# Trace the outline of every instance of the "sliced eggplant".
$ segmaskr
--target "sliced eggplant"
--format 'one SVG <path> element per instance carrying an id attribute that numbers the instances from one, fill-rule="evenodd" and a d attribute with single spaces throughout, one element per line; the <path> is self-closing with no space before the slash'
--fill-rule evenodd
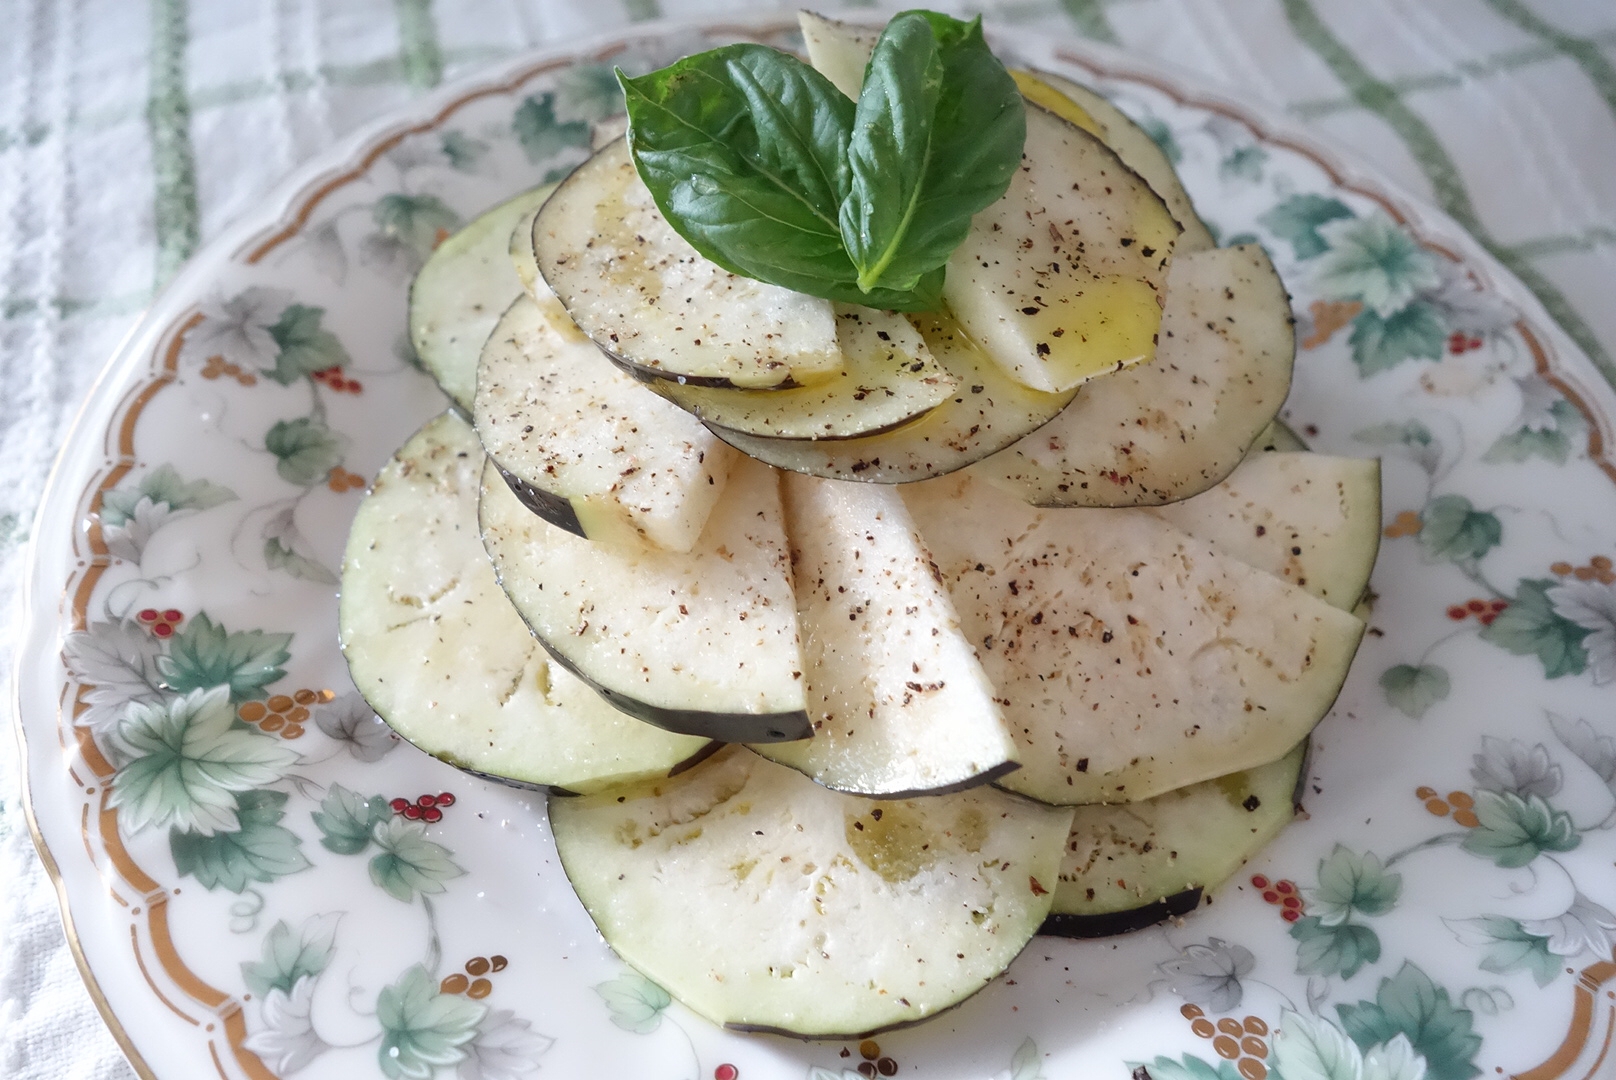
<path id="1" fill-rule="evenodd" d="M 1203 894 L 1226 881 L 1295 817 L 1294 793 L 1306 759 L 1306 742 L 1275 762 L 1159 795 L 1144 802 L 1078 807 L 1068 840 L 1052 911 L 1039 932 L 1071 937 L 1097 937 L 1135 930 L 1196 909 Z"/>
<path id="2" fill-rule="evenodd" d="M 1154 352 L 1167 269 L 1180 228 L 1161 198 L 1100 139 L 1041 106 L 1029 102 L 1023 160 L 1005 196 L 973 217 L 971 230 L 949 261 L 943 294 L 948 306 L 965 330 L 1019 383 L 1047 393 L 1070 389 L 1094 377 L 1149 360 Z M 819 71 L 856 100 L 875 37 L 868 31 L 807 14 L 800 17 L 811 60 Z"/>
<path id="3" fill-rule="evenodd" d="M 948 585 L 965 630 L 1000 696 L 1023 766 L 998 782 L 1008 788 L 1051 803 L 1128 802 L 1275 760 L 1300 741 L 1332 706 L 1363 631 L 1363 622 L 1142 512 L 1035 509 L 963 474 L 899 488 Z"/>
<path id="4" fill-rule="evenodd" d="M 509 257 L 524 290 L 538 300 L 553 299 L 553 293 L 544 282 L 538 268 L 532 245 L 533 222 L 537 215 L 540 202 L 515 223 L 508 239 L 507 249 Z"/>
<path id="5" fill-rule="evenodd" d="M 1113 506 L 1156 505 L 1186 498 L 1213 486 L 1228 476 L 1278 411 L 1288 393 L 1295 350 L 1288 294 L 1264 251 L 1257 244 L 1181 255 L 1173 260 L 1155 360 L 1089 383 L 1061 415 L 1023 440 L 973 467 L 976 473 L 1039 506 Z"/>
<path id="6" fill-rule="evenodd" d="M 501 590 L 477 534 L 477 505 L 483 455 L 470 425 L 452 412 L 427 423 L 383 468 L 356 513 L 345 554 L 339 610 L 339 641 L 356 686 L 373 709 L 400 735 L 429 754 L 473 773 L 519 786 L 586 792 L 671 774 L 711 750 L 709 740 L 670 733 L 616 711 L 545 654 Z"/>
<path id="7" fill-rule="evenodd" d="M 803 739 L 811 734 L 803 693 L 802 664 L 777 474 L 765 465 L 742 460 L 700 538 L 689 552 L 593 543 L 529 513 L 490 461 L 483 473 L 480 512 L 482 537 L 502 586 L 529 627 L 552 656 L 623 712 L 676 732 L 727 741 L 758 742 Z"/>
<path id="8" fill-rule="evenodd" d="M 831 302 L 727 272 L 698 254 L 663 218 L 635 170 L 625 142 L 618 140 L 595 154 L 565 179 L 535 219 L 532 248 L 541 274 L 579 327 L 602 349 L 641 376 L 725 387 L 760 388 L 812 383 L 832 376 L 842 365 Z"/>
<path id="9" fill-rule="evenodd" d="M 884 802 L 834 793 L 736 746 L 676 778 L 614 794 L 550 801 L 550 820 L 563 868 L 602 935 L 618 955 L 699 1015 L 732 1028 L 819 1038 L 854 1038 L 926 1019 L 968 997 L 1007 968 L 1048 913 L 1072 811 L 1041 807 L 988 788 L 923 799 Z"/>
<path id="10" fill-rule="evenodd" d="M 1262 453 L 1279 452 L 1301 452 L 1311 449 L 1292 428 L 1276 417 L 1253 443 L 1246 454 L 1248 458 Z"/>
<path id="11" fill-rule="evenodd" d="M 1160 198 L 1100 140 L 1038 106 L 1029 104 L 1023 167 L 1015 173 L 1006 196 L 973 217 L 971 230 L 949 260 L 943 298 L 964 329 L 1020 383 L 1045 392 L 1064 390 L 1150 359 L 1155 354 L 1168 269 L 1179 228 Z"/>
<path id="12" fill-rule="evenodd" d="M 554 189 L 553 184 L 523 192 L 489 210 L 439 244 L 412 282 L 409 301 L 409 338 L 418 358 L 448 396 L 463 410 L 470 413 L 476 386 L 478 360 L 484 343 L 510 302 L 522 292 L 523 282 L 513 270 L 508 251 L 514 228 L 524 219 L 529 219 Z"/>
<path id="13" fill-rule="evenodd" d="M 895 490 L 787 474 L 783 486 L 801 633 L 808 714 L 815 730 L 810 740 L 755 747 L 758 752 L 836 790 L 892 798 L 958 790 L 991 780 L 1016 768 L 1016 751 L 994 693 L 960 628 L 958 617 Z"/>
<path id="14" fill-rule="evenodd" d="M 845 361 L 842 370 L 827 380 L 789 389 L 745 390 L 707 387 L 653 379 L 653 388 L 712 427 L 764 437 L 789 440 L 840 440 L 883 432 L 915 420 L 948 399 L 957 387 L 957 378 L 940 366 L 920 333 L 900 314 L 836 303 L 837 339 Z"/>
<path id="15" fill-rule="evenodd" d="M 855 102 L 859 99 L 867 63 L 881 32 L 880 28 L 847 23 L 827 18 L 811 11 L 798 10 L 798 19 L 811 65 Z"/>
<path id="16" fill-rule="evenodd" d="M 767 438 L 716 428 L 714 433 L 744 453 L 784 469 L 828 478 L 886 484 L 913 482 L 952 472 L 1004 448 L 1054 418 L 1076 395 L 1076 389 L 1053 394 L 1027 389 L 1008 376 L 945 314 L 923 314 L 910 317 L 940 365 L 957 383 L 954 394 L 922 417 L 889 433 L 837 441 L 807 442 Z"/>
<path id="17" fill-rule="evenodd" d="M 1078 108 L 1102 129 L 1096 134 L 1161 197 L 1183 230 L 1174 250 L 1179 254 L 1215 248 L 1216 244 L 1209 230 L 1196 213 L 1192 202 L 1168 156 L 1157 142 L 1139 125 L 1098 92 L 1062 76 L 1041 70 L 1019 71 L 1012 72 L 1025 94 L 1032 100 L 1063 115 L 1058 102 L 1049 102 L 1032 83 L 1040 84 Z"/>
<path id="18" fill-rule="evenodd" d="M 1356 459 L 1308 453 L 1269 452 L 1250 456 L 1224 482 L 1190 499 L 1149 510 L 1152 515 L 1208 543 L 1224 553 L 1274 575 L 1345 611 L 1353 610 L 1367 585 L 1381 539 L 1380 468 L 1378 459 Z"/>
<path id="19" fill-rule="evenodd" d="M 554 524 L 591 539 L 630 544 L 641 541 L 672 551 L 689 551 L 699 537 L 738 456 L 687 413 L 651 393 L 611 363 L 576 329 L 558 303 L 521 296 L 510 307 L 486 342 L 480 365 L 474 415 L 484 448 L 528 508 Z"/>

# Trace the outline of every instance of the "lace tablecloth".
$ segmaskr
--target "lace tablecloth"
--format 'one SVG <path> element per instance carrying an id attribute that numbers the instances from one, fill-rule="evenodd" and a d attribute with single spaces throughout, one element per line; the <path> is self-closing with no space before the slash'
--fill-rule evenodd
<path id="1" fill-rule="evenodd" d="M 390 107 L 492 60 L 636 21 L 771 6 L 744 0 L 148 0 L 0 0 L 0 248 L 0 609 L 16 612 L 34 510 L 67 426 L 103 362 L 174 269 L 295 166 Z M 1355 152 L 1456 218 L 1524 281 L 1610 380 L 1616 377 L 1616 7 L 1604 0 L 1367 0 L 987 0 L 981 5 L 934 2 L 940 9 L 985 11 L 990 23 L 1117 43 L 1286 108 L 1342 148 Z M 0 738 L 0 1076 L 32 1080 L 132 1076 L 81 985 L 58 918 L 53 888 L 30 843 L 13 740 Z M 17 627 L 7 624 L 0 637 L 0 676 L 9 688 Z"/>

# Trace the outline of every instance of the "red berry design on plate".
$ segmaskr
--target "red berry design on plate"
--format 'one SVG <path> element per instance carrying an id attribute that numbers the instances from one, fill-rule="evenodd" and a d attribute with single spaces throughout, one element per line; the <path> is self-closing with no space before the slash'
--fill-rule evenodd
<path id="1" fill-rule="evenodd" d="M 136 620 L 154 636 L 160 639 L 166 639 L 172 636 L 184 618 L 184 614 L 179 610 L 171 608 L 160 612 L 152 607 L 137 612 Z"/>
<path id="2" fill-rule="evenodd" d="M 713 1074 L 714 1080 L 738 1080 L 739 1074 L 739 1070 L 735 1065 L 728 1063 L 724 1063 L 717 1066 L 714 1070 Z"/>
<path id="3" fill-rule="evenodd" d="M 409 804 L 407 800 L 401 797 L 397 797 L 389 801 L 390 808 L 396 813 L 402 813 Z"/>
<path id="4" fill-rule="evenodd" d="M 437 806 L 445 808 L 455 805 L 456 797 L 450 792 L 444 792 L 436 796 Z"/>
<path id="5" fill-rule="evenodd" d="M 1261 896 L 1265 903 L 1281 908 L 1280 916 L 1288 922 L 1294 922 L 1301 917 L 1306 908 L 1296 884 L 1288 878 L 1270 882 L 1267 878 L 1261 875 L 1256 875 L 1251 879 L 1254 886 L 1262 889 Z"/>

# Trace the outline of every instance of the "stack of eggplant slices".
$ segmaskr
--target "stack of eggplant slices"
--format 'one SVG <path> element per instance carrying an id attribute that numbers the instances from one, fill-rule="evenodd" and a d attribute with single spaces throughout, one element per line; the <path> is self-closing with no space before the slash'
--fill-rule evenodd
<path id="1" fill-rule="evenodd" d="M 1364 629 L 1357 610 L 1378 548 L 1379 464 L 1312 453 L 1279 420 L 1296 351 L 1288 295 L 1260 246 L 1216 247 L 1166 157 L 1145 132 L 1095 92 L 1046 72 L 1012 71 L 1026 139 L 1001 196 L 968 219 L 931 309 L 901 311 L 815 296 L 737 273 L 695 250 L 643 178 L 634 134 L 611 133 L 570 177 L 497 206 L 442 243 L 412 286 L 409 327 L 418 353 L 454 404 L 411 437 L 377 476 L 351 528 L 341 584 L 341 644 L 356 684 L 381 718 L 416 747 L 472 774 L 551 793 L 548 811 L 564 871 L 601 933 L 621 958 L 713 1023 L 818 1038 L 859 1036 L 924 1019 L 963 1000 L 1005 970 L 1034 934 L 1100 937 L 1187 914 L 1291 820 L 1310 733 L 1338 696 Z M 881 31 L 802 16 L 812 67 L 858 107 Z"/>

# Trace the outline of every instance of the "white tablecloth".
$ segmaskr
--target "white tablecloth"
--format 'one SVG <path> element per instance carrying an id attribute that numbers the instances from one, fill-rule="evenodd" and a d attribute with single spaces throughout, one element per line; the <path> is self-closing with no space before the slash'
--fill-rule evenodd
<path id="1" fill-rule="evenodd" d="M 285 172 L 390 107 L 488 61 L 640 20 L 777 6 L 736 0 L 0 0 L 0 528 L 0 610 L 16 612 L 32 514 L 67 426 L 98 370 L 174 267 L 257 201 Z M 1275 103 L 1457 217 L 1537 293 L 1551 313 L 1616 383 L 1616 4 L 1604 0 L 986 0 L 981 5 L 935 2 L 947 11 L 983 10 L 992 24 L 1115 42 Z M 131 1076 L 82 987 L 63 938 L 53 891 L 28 840 L 13 740 L 0 737 L 0 1076 L 29 1080 Z M 0 619 L 0 681 L 9 702 L 16 627 Z"/>

